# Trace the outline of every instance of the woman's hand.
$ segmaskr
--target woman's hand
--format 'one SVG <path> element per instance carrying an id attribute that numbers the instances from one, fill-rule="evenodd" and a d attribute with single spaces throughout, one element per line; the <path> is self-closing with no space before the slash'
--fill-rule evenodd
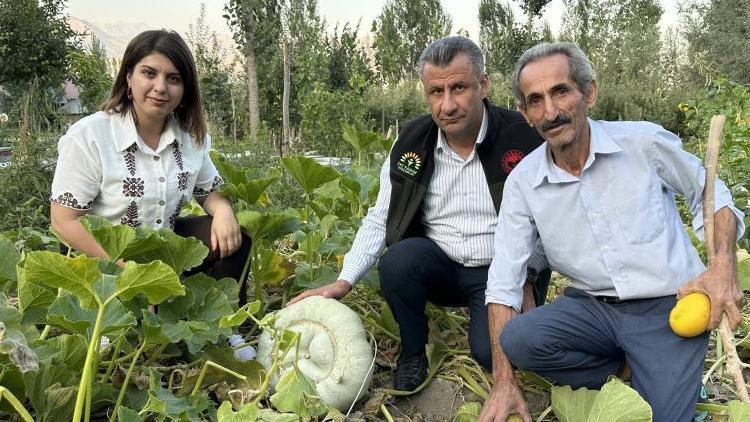
<path id="1" fill-rule="evenodd" d="M 241 246 L 242 240 L 242 236 L 241 231 L 228 200 L 219 194 L 212 192 L 206 200 L 203 205 L 207 212 L 213 216 L 211 227 L 211 250 L 214 251 L 218 249 L 220 254 L 220 258 L 223 259 L 231 255 Z"/>

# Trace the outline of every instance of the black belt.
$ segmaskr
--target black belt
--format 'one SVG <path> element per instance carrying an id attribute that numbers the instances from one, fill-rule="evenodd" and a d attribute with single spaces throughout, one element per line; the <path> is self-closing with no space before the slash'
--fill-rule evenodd
<path id="1" fill-rule="evenodd" d="M 601 302 L 609 304 L 617 304 L 635 301 L 635 300 L 639 300 L 637 299 L 620 299 L 619 297 L 613 296 L 592 296 L 596 299 Z"/>

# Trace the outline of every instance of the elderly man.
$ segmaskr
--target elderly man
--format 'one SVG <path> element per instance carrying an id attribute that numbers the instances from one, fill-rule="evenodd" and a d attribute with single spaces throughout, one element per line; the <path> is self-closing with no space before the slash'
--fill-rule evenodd
<path id="1" fill-rule="evenodd" d="M 668 326 L 668 316 L 678 297 L 698 290 L 711 298 L 711 329 L 726 311 L 732 326 L 737 327 L 741 316 L 736 303 L 741 296 L 736 281 L 736 239 L 744 232 L 743 214 L 733 206 L 730 194 L 723 182 L 716 180 L 715 214 L 717 255 L 715 265 L 706 271 L 682 226 L 673 194 L 683 194 L 692 213 L 694 232 L 702 236 L 702 196 L 705 172 L 699 159 L 681 149 L 679 137 L 652 123 L 593 121 L 586 116 L 597 99 L 597 87 L 590 61 L 578 47 L 568 43 L 544 44 L 529 49 L 519 58 L 513 77 L 513 87 L 519 110 L 547 142 L 523 160 L 506 181 L 495 237 L 495 255 L 489 270 L 487 297 L 493 348 L 494 388 L 480 416 L 479 421 L 505 421 L 509 413 L 517 413 L 530 422 L 529 412 L 513 377 L 513 367 L 532 371 L 573 387 L 598 388 L 627 364 L 631 372 L 631 385 L 651 406 L 655 421 L 687 421 L 693 418 L 709 333 L 690 338 L 678 337 Z M 551 268 L 571 278 L 571 286 L 554 302 L 519 316 L 526 263 L 540 239 Z"/>
<path id="2" fill-rule="evenodd" d="M 519 113 L 490 105 L 486 98 L 489 84 L 481 51 L 469 38 L 455 36 L 436 41 L 425 49 L 420 58 L 419 72 L 431 114 L 418 117 L 404 127 L 383 166 L 380 175 L 380 192 L 375 206 L 369 210 L 349 252 L 338 280 L 326 286 L 305 292 L 293 299 L 291 303 L 311 295 L 342 298 L 377 260 L 382 292 L 400 326 L 401 350 L 393 385 L 397 390 L 412 391 L 422 384 L 428 372 L 425 353 L 428 331 L 425 309 L 426 300 L 444 306 L 468 306 L 470 313 L 469 340 L 473 356 L 486 368 L 491 368 L 491 353 L 484 300 L 488 268 L 492 255 L 493 236 L 505 179 L 519 161 L 543 142 Z M 528 271 L 532 279 L 547 266 L 542 254 L 535 254 Z M 537 301 L 544 301 L 549 274 L 546 270 L 535 284 Z M 525 293 L 527 307 L 534 307 L 530 282 Z M 384 245 L 388 249 L 381 258 Z"/>

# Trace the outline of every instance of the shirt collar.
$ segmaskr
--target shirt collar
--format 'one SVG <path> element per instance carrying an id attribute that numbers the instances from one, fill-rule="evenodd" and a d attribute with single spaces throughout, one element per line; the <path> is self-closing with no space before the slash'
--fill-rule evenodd
<path id="1" fill-rule="evenodd" d="M 113 134 L 117 152 L 122 152 L 129 148 L 133 145 L 137 145 L 139 141 L 139 136 L 137 132 L 133 116 L 130 112 L 114 113 L 113 117 L 116 129 Z M 182 141 L 177 120 L 172 115 L 168 119 L 165 129 L 160 138 L 160 142 L 156 152 L 164 149 L 167 145 L 171 145 L 177 142 L 176 146 L 181 146 Z"/>
<path id="2" fill-rule="evenodd" d="M 605 155 L 623 151 L 612 138 L 607 133 L 598 122 L 588 118 L 591 137 L 589 155 L 583 170 L 584 171 L 593 164 L 597 154 Z M 533 186 L 535 188 L 543 184 L 545 180 L 549 183 L 561 183 L 577 181 L 578 179 L 567 173 L 562 170 L 554 164 L 549 146 L 545 142 L 544 147 L 544 154 L 538 166 Z"/>
<path id="3" fill-rule="evenodd" d="M 476 140 L 475 141 L 475 150 L 477 145 L 482 143 L 485 137 L 487 131 L 488 119 L 487 108 L 483 102 L 483 117 L 479 132 Z M 438 132 L 438 138 L 436 146 L 436 151 L 441 151 L 445 149 L 449 148 L 444 136 L 443 131 L 439 129 Z"/>

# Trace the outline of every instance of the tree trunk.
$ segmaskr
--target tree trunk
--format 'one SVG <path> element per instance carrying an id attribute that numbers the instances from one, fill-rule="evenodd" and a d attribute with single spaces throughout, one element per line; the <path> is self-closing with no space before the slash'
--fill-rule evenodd
<path id="1" fill-rule="evenodd" d="M 255 52 L 255 42 L 254 25 L 247 26 L 253 29 L 246 31 L 246 43 L 245 47 L 248 99 L 249 124 L 250 140 L 254 144 L 257 140 L 258 129 L 260 120 L 259 111 L 259 100 L 257 78 L 257 68 Z M 247 18 L 252 20 L 252 17 Z"/>
<path id="2" fill-rule="evenodd" d="M 233 90 L 230 90 L 231 103 L 231 107 L 232 127 L 231 126 L 232 134 L 232 144 L 236 143 L 237 139 L 236 113 L 236 106 L 235 95 Z"/>
<path id="3" fill-rule="evenodd" d="M 282 109 L 283 126 L 282 133 L 282 144 L 291 147 L 290 126 L 290 113 L 289 109 L 291 84 L 289 46 L 287 40 L 282 40 L 283 62 L 283 86 Z"/>

